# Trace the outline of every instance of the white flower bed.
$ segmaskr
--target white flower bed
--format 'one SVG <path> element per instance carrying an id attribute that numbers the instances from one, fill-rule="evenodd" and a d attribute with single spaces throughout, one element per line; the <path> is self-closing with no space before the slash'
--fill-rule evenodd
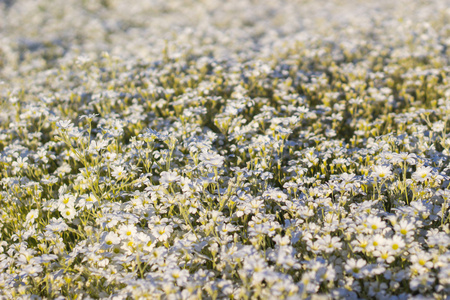
<path id="1" fill-rule="evenodd" d="M 447 1 L 186 1 L 176 0 L 146 1 L 12 0 L 0 2 L 0 298 L 10 299 L 159 299 L 295 299 L 321 297 L 349 299 L 450 299 L 450 191 L 449 187 L 450 123 L 450 11 Z"/>

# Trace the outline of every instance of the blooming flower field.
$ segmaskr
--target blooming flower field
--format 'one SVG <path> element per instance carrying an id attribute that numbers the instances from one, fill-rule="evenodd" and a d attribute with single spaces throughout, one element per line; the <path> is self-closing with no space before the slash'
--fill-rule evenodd
<path id="1" fill-rule="evenodd" d="M 155 0 L 149 1 L 101 0 L 0 0 L 0 299 L 433 299 L 450 299 L 450 121 L 450 5 L 449 1 L 261 0 Z"/>

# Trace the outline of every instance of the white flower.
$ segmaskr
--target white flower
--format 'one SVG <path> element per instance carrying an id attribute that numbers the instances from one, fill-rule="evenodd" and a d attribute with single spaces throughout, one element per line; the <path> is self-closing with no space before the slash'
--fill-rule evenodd
<path id="1" fill-rule="evenodd" d="M 80 196 L 79 201 L 78 199 L 77 207 L 84 208 L 88 209 L 88 210 L 93 208 L 94 206 L 98 204 L 98 200 L 97 199 L 93 193 L 89 193 L 87 196 L 87 194 Z"/>
<path id="2" fill-rule="evenodd" d="M 56 219 L 54 218 L 50 220 L 49 225 L 48 225 L 44 228 L 48 231 L 61 232 L 66 230 L 69 228 L 68 226 L 62 218 Z"/>
<path id="3" fill-rule="evenodd" d="M 440 268 L 440 270 L 438 276 L 440 283 L 440 284 L 450 286 L 450 264 L 448 264 Z"/>
<path id="4" fill-rule="evenodd" d="M 278 202 L 282 202 L 286 200 L 287 200 L 288 196 L 283 192 L 277 189 L 270 189 L 270 190 L 264 193 L 264 195 L 269 197 L 274 200 Z"/>
<path id="5" fill-rule="evenodd" d="M 39 265 L 27 265 L 22 271 L 20 274 L 22 276 L 27 275 L 33 277 L 35 277 L 39 275 L 43 270 L 43 268 Z"/>
<path id="6" fill-rule="evenodd" d="M 88 152 L 94 154 L 96 154 L 103 149 L 108 145 L 108 141 L 106 140 L 97 140 L 99 141 L 92 140 L 89 146 Z"/>
<path id="7" fill-rule="evenodd" d="M 135 225 L 121 225 L 118 230 L 118 232 L 122 239 L 126 239 L 131 238 L 137 233 L 137 229 Z"/>
<path id="8" fill-rule="evenodd" d="M 363 278 L 366 274 L 365 270 L 363 269 L 366 265 L 367 263 L 365 260 L 361 259 L 356 260 L 353 258 L 350 259 L 346 261 L 348 262 L 345 264 L 345 268 L 346 272 L 351 274 L 356 278 Z"/>
<path id="9" fill-rule="evenodd" d="M 418 253 L 411 255 L 410 259 L 413 264 L 417 264 L 423 267 L 430 269 L 433 267 L 433 262 L 431 261 L 432 257 L 429 253 L 422 251 L 418 252 Z"/>
<path id="10" fill-rule="evenodd" d="M 108 232 L 108 234 L 104 237 L 104 241 L 106 245 L 111 246 L 120 244 L 121 240 L 119 236 L 116 233 L 112 232 Z"/>
<path id="11" fill-rule="evenodd" d="M 171 183 L 180 181 L 181 177 L 177 173 L 173 171 L 168 171 L 170 172 L 162 171 L 161 174 L 160 183 L 164 185 L 167 185 Z"/>
<path id="12" fill-rule="evenodd" d="M 12 167 L 14 167 L 14 172 L 17 172 L 23 169 L 27 169 L 29 164 L 28 163 L 28 157 L 22 158 L 24 157 L 18 157 L 16 161 L 12 163 Z"/>
<path id="13" fill-rule="evenodd" d="M 164 278 L 169 281 L 174 281 L 176 282 L 178 286 L 182 286 L 186 284 L 188 280 L 189 276 L 189 271 L 185 269 L 182 270 L 177 267 L 173 266 L 169 268 L 168 268 L 165 274 Z"/>
<path id="14" fill-rule="evenodd" d="M 410 237 L 414 235 L 415 231 L 416 228 L 414 224 L 405 219 L 400 220 L 402 221 L 397 222 L 394 226 L 394 230 L 399 234 L 406 237 Z"/>
<path id="15" fill-rule="evenodd" d="M 224 223 L 226 224 L 222 224 L 217 227 L 217 231 L 221 234 L 225 234 L 223 235 L 236 231 L 236 227 L 230 224 Z"/>
<path id="16" fill-rule="evenodd" d="M 105 162 L 114 162 L 117 156 L 117 154 L 113 152 L 107 152 L 109 151 L 102 153 L 102 157 L 107 161 Z"/>
<path id="17" fill-rule="evenodd" d="M 199 157 L 199 158 L 203 165 L 204 165 L 209 168 L 214 167 L 214 168 L 218 168 L 222 166 L 224 162 L 225 158 L 220 155 L 215 153 L 207 152 L 202 152 Z"/>
<path id="18" fill-rule="evenodd" d="M 71 194 L 64 194 L 59 197 L 58 202 L 59 205 L 58 208 L 60 211 L 74 206 L 75 205 L 76 197 Z"/>
<path id="19" fill-rule="evenodd" d="M 445 127 L 445 123 L 444 122 L 440 120 L 440 121 L 435 122 L 432 127 L 432 131 L 437 132 L 441 132 L 443 131 Z"/>
<path id="20" fill-rule="evenodd" d="M 34 222 L 39 216 L 39 210 L 35 209 L 32 210 L 27 214 L 26 219 L 27 222 L 34 223 Z"/>
<path id="21" fill-rule="evenodd" d="M 431 177 L 433 169 L 433 168 L 425 166 L 421 166 L 423 167 L 419 167 L 412 175 L 412 179 L 418 182 L 423 182 Z"/>
<path id="22" fill-rule="evenodd" d="M 369 241 L 369 245 L 367 247 L 367 251 L 374 251 L 379 249 L 385 245 L 386 243 L 386 239 L 381 234 L 377 234 L 373 236 L 372 236 Z"/>
<path id="23" fill-rule="evenodd" d="M 358 252 L 365 251 L 370 242 L 368 237 L 362 234 L 359 234 L 356 238 L 356 240 L 354 240 L 351 242 L 352 248 L 353 246 L 353 251 Z"/>
<path id="24" fill-rule="evenodd" d="M 402 251 L 406 244 L 405 243 L 402 237 L 397 235 L 395 235 L 387 242 L 390 248 L 394 253 L 398 253 Z"/>
<path id="25" fill-rule="evenodd" d="M 273 239 L 274 242 L 279 246 L 285 246 L 290 244 L 290 240 L 289 236 L 286 236 L 282 237 L 281 235 L 277 234 Z"/>
<path id="26" fill-rule="evenodd" d="M 76 216 L 76 212 L 74 208 L 72 207 L 67 207 L 62 210 L 61 211 L 61 215 L 66 219 L 71 220 Z"/>
<path id="27" fill-rule="evenodd" d="M 56 124 L 57 128 L 62 131 L 66 131 L 74 127 L 71 121 L 69 120 L 60 120 L 56 122 Z"/>
<path id="28" fill-rule="evenodd" d="M 398 154 L 394 154 L 393 158 L 391 160 L 392 163 L 397 163 L 401 164 L 405 162 L 410 165 L 415 165 L 416 163 L 417 157 L 415 154 L 411 153 L 402 152 Z"/>
<path id="29" fill-rule="evenodd" d="M 373 168 L 372 177 L 382 180 L 384 180 L 389 179 L 392 175 L 391 167 L 389 166 L 379 165 L 375 165 Z"/>
<path id="30" fill-rule="evenodd" d="M 173 231 L 173 227 L 169 225 L 158 225 L 160 226 L 155 226 L 152 231 L 152 234 L 160 241 L 166 241 L 170 236 Z"/>
<path id="31" fill-rule="evenodd" d="M 394 253 L 397 252 L 393 250 L 391 246 L 383 246 L 373 252 L 373 254 L 376 258 L 377 256 L 377 262 L 382 263 L 388 263 L 388 264 L 392 263 L 395 259 Z"/>
<path id="32" fill-rule="evenodd" d="M 366 218 L 365 224 L 369 230 L 376 231 L 384 229 L 386 226 L 386 224 L 382 221 L 380 217 L 370 215 L 367 219 Z"/>
<path id="33" fill-rule="evenodd" d="M 127 175 L 127 173 L 124 167 L 122 166 L 113 166 L 113 172 L 112 170 L 111 175 L 117 180 L 119 180 L 125 178 Z"/>
<path id="34" fill-rule="evenodd" d="M 320 248 L 320 250 L 327 252 L 325 253 L 330 253 L 334 251 L 334 250 L 338 250 L 342 248 L 342 242 L 340 242 L 340 238 L 338 237 L 332 237 L 329 235 L 324 236 L 324 237 L 317 240 L 317 244 Z"/>
<path id="35" fill-rule="evenodd" d="M 429 272 L 422 272 L 424 273 L 420 274 L 410 280 L 409 285 L 411 289 L 411 290 L 415 291 L 419 289 L 424 290 L 424 291 L 429 289 L 433 287 L 433 283 L 435 282 L 435 279 L 433 275 Z"/>

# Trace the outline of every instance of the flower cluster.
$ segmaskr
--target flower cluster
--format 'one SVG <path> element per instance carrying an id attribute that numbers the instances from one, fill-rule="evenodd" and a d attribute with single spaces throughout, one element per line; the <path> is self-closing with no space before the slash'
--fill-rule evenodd
<path id="1" fill-rule="evenodd" d="M 268 1 L 200 1 L 190 0 L 132 1 L 112 0 L 94 1 L 0 0 L 0 274 L 0 299 L 312 299 L 318 295 L 335 299 L 447 299 L 450 292 L 450 135 L 448 131 L 450 114 L 450 12 L 447 1 Z"/>

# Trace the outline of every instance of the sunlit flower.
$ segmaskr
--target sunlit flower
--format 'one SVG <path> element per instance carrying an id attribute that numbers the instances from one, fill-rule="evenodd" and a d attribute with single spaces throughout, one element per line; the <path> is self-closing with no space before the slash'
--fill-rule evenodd
<path id="1" fill-rule="evenodd" d="M 395 231 L 399 234 L 406 237 L 409 237 L 414 235 L 416 229 L 413 223 L 405 219 L 404 219 L 395 224 L 394 227 Z"/>
<path id="2" fill-rule="evenodd" d="M 389 179 L 392 175 L 391 167 L 390 166 L 386 166 L 378 165 L 376 166 L 374 166 L 373 169 L 372 177 L 382 180 L 384 180 Z"/>
<path id="3" fill-rule="evenodd" d="M 207 167 L 213 167 L 217 168 L 222 166 L 224 162 L 224 157 L 221 156 L 217 154 L 209 152 L 202 152 L 199 157 L 199 158 L 203 165 L 204 165 Z"/>
<path id="4" fill-rule="evenodd" d="M 369 216 L 366 220 L 365 223 L 366 227 L 370 230 L 375 231 L 373 232 L 378 231 L 384 229 L 386 226 L 386 224 L 382 221 L 380 217 L 373 216 Z"/>
<path id="5" fill-rule="evenodd" d="M 127 176 L 127 172 L 123 166 L 114 166 L 112 171 L 111 174 L 116 180 L 119 180 L 123 179 Z"/>
<path id="6" fill-rule="evenodd" d="M 76 213 L 76 212 L 74 208 L 72 207 L 65 207 L 61 212 L 62 217 L 69 220 L 73 220 L 74 217 L 75 219 Z"/>
<path id="7" fill-rule="evenodd" d="M 170 236 L 173 231 L 173 227 L 169 225 L 160 225 L 153 228 L 152 233 L 158 240 L 162 241 L 166 241 Z"/>
<path id="8" fill-rule="evenodd" d="M 94 194 L 93 193 L 89 193 L 91 194 L 82 195 L 78 200 L 77 206 L 82 208 L 91 209 L 96 205 L 98 204 L 98 200 Z"/>
<path id="9" fill-rule="evenodd" d="M 392 237 L 393 238 L 387 241 L 387 242 L 391 250 L 396 253 L 400 252 L 404 249 L 405 245 L 405 243 L 402 237 L 398 235 L 396 235 Z"/>
<path id="10" fill-rule="evenodd" d="M 367 263 L 365 260 L 361 259 L 355 260 L 357 259 L 352 258 L 346 261 L 345 268 L 346 272 L 351 274 L 356 278 L 363 278 L 366 274 L 364 267 Z"/>
<path id="11" fill-rule="evenodd" d="M 35 209 L 32 210 L 27 214 L 26 219 L 28 222 L 33 223 L 39 216 L 39 210 Z"/>
<path id="12" fill-rule="evenodd" d="M 175 172 L 165 172 L 165 171 L 161 173 L 160 183 L 163 184 L 168 184 L 176 182 L 180 180 L 182 178 Z"/>
<path id="13" fill-rule="evenodd" d="M 104 238 L 104 241 L 107 246 L 109 246 L 118 245 L 121 241 L 121 240 L 117 234 L 113 232 L 109 232 Z"/>
<path id="14" fill-rule="evenodd" d="M 124 239 L 131 238 L 137 233 L 137 229 L 136 226 L 132 225 L 122 225 L 118 228 L 118 232 L 121 238 Z"/>
<path id="15" fill-rule="evenodd" d="M 412 179 L 418 182 L 423 182 L 430 178 L 432 174 L 433 169 L 431 167 L 425 166 L 421 166 L 423 167 L 419 167 L 412 175 Z"/>

